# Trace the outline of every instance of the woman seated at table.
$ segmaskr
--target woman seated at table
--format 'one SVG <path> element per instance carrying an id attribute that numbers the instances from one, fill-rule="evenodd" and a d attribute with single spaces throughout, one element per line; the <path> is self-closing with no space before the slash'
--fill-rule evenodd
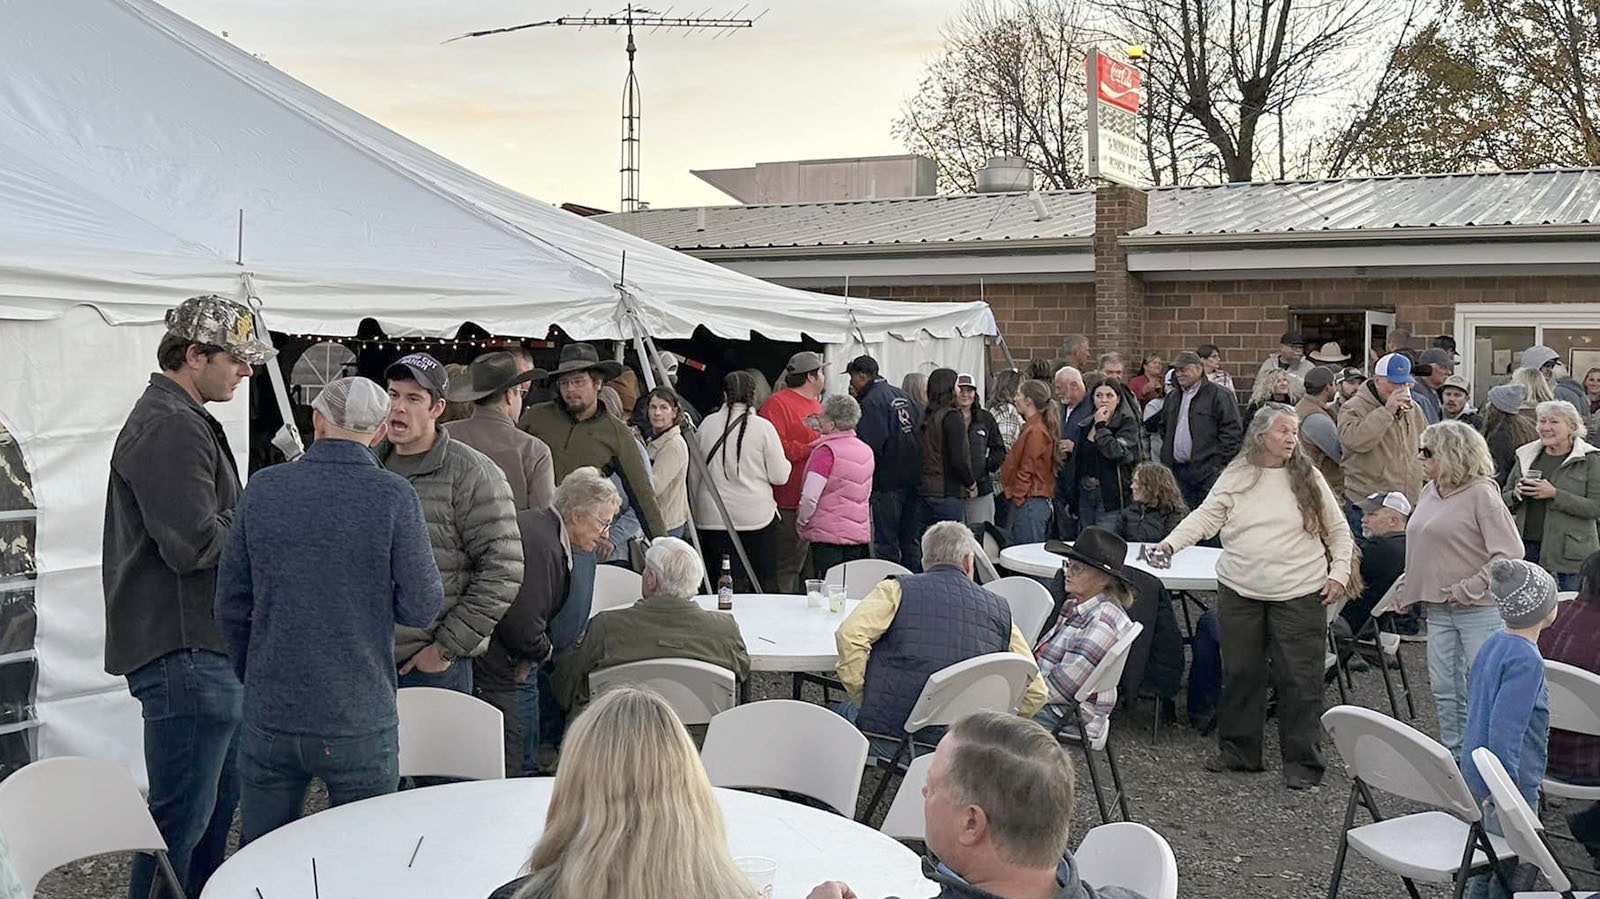
<path id="1" fill-rule="evenodd" d="M 735 866 L 728 847 L 721 812 L 693 742 L 671 707 L 654 692 L 630 687 L 616 687 L 596 699 L 568 730 L 541 837 L 525 865 L 526 875 L 497 889 L 489 899 L 613 899 L 617 897 L 669 896 L 702 899 L 753 899 L 751 883 Z"/>
<path id="2" fill-rule="evenodd" d="M 1116 530 L 1124 540 L 1139 543 L 1159 543 L 1179 524 L 1189 511 L 1175 478 L 1170 469 L 1158 462 L 1144 462 L 1134 468 L 1131 483 L 1131 503 L 1120 511 Z"/>
<path id="3" fill-rule="evenodd" d="M 1089 706 L 1079 711 L 1079 720 L 1062 723 L 1073 707 L 1075 695 L 1118 640 L 1133 626 L 1126 610 L 1133 604 L 1133 591 L 1122 570 L 1127 550 L 1126 542 L 1108 530 L 1093 526 L 1083 529 L 1074 545 L 1051 541 L 1046 549 L 1068 557 L 1064 582 L 1068 600 L 1057 622 L 1040 643 L 1035 657 L 1048 689 L 1047 703 L 1034 718 L 1045 726 L 1071 734 L 1085 733 L 1092 741 L 1104 732 L 1118 695 L 1115 687 L 1092 696 Z"/>

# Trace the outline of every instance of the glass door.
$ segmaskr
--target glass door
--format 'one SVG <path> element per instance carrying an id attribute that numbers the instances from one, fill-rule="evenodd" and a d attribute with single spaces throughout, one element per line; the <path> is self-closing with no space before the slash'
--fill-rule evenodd
<path id="1" fill-rule="evenodd" d="M 1364 329 L 1365 343 L 1361 366 L 1364 372 L 1371 378 L 1373 365 L 1385 350 L 1389 332 L 1396 327 L 1396 315 L 1391 312 L 1378 312 L 1367 310 L 1364 317 Z"/>
<path id="2" fill-rule="evenodd" d="M 1456 306 L 1456 335 L 1464 370 L 1471 372 L 1473 400 L 1481 409 L 1488 389 L 1507 380 L 1511 371 L 1519 364 L 1522 352 L 1534 345 L 1547 345 L 1557 352 L 1564 370 L 1557 375 L 1569 375 L 1581 384 L 1590 368 L 1600 369 L 1600 306 L 1585 304 L 1515 304 L 1464 304 Z"/>

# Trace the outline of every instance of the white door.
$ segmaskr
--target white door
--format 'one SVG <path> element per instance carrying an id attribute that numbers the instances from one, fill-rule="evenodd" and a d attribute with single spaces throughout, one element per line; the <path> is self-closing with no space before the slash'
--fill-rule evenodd
<path id="1" fill-rule="evenodd" d="M 1363 330 L 1365 339 L 1364 354 L 1362 358 L 1362 369 L 1370 378 L 1372 365 L 1385 349 L 1388 335 L 1397 323 L 1395 313 L 1377 312 L 1367 310 L 1365 314 L 1364 326 Z"/>

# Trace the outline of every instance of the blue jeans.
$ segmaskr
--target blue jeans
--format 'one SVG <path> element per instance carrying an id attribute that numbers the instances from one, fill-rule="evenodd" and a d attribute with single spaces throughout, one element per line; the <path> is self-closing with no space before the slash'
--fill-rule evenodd
<path id="1" fill-rule="evenodd" d="M 1484 642 L 1503 626 L 1496 606 L 1466 606 L 1449 603 L 1427 603 L 1426 608 L 1428 631 L 1427 650 L 1429 675 L 1436 705 L 1441 743 L 1460 761 L 1460 751 L 1467 722 L 1469 701 L 1468 674 L 1471 664 Z"/>
<path id="2" fill-rule="evenodd" d="M 965 501 L 959 497 L 931 496 L 922 496 L 921 501 L 923 520 L 922 524 L 923 530 L 938 522 L 947 521 L 965 522 Z"/>
<path id="3" fill-rule="evenodd" d="M 1555 573 L 1546 566 L 1546 571 L 1551 573 L 1557 584 L 1558 591 L 1576 591 L 1579 587 L 1579 573 Z M 1541 548 L 1541 542 L 1524 540 L 1525 560 L 1532 563 L 1540 564 Z"/>
<path id="4" fill-rule="evenodd" d="M 1011 505 L 1010 522 L 1010 540 L 1012 544 L 1038 543 L 1044 541 L 1052 513 L 1050 501 L 1042 497 L 1030 497 L 1019 507 Z"/>
<path id="5" fill-rule="evenodd" d="M 151 814 L 167 845 L 171 863 L 187 896 L 197 896 L 223 859 L 240 789 L 235 764 L 238 725 L 242 714 L 242 688 L 226 655 L 202 650 L 179 650 L 163 656 L 126 675 L 130 691 L 141 704 Z M 139 853 L 132 863 L 129 891 L 130 899 L 146 899 L 155 870 L 154 857 Z"/>
<path id="6" fill-rule="evenodd" d="M 472 694 L 472 659 L 462 658 L 454 661 L 445 671 L 435 674 L 427 673 L 415 668 L 398 678 L 398 688 L 421 687 L 434 687 Z"/>
<path id="7" fill-rule="evenodd" d="M 1119 517 L 1119 510 L 1107 510 L 1104 506 L 1104 500 L 1099 488 L 1080 488 L 1078 500 L 1078 517 L 1081 527 L 1093 526 L 1115 532 Z"/>
<path id="8" fill-rule="evenodd" d="M 322 778 L 327 787 L 331 807 L 397 791 L 399 779 L 397 726 L 363 736 L 329 738 L 282 733 L 247 723 L 242 726 L 239 749 L 242 829 L 241 846 L 299 818 L 312 777 Z"/>
<path id="9" fill-rule="evenodd" d="M 920 497 L 914 487 L 872 491 L 870 499 L 870 508 L 873 524 L 874 550 L 878 558 L 898 562 L 914 572 L 920 570 L 920 531 L 919 525 Z"/>
<path id="10" fill-rule="evenodd" d="M 893 759 L 900 750 L 902 745 L 901 741 L 884 738 L 893 735 L 873 736 L 869 735 L 869 755 L 874 758 Z M 855 702 L 847 698 L 834 707 L 834 711 L 854 725 L 857 721 L 861 710 Z M 919 740 L 926 734 L 936 743 L 938 738 L 931 733 L 936 729 L 930 728 L 918 733 Z M 923 747 L 913 746 L 912 751 L 913 757 L 927 753 L 929 750 Z"/>

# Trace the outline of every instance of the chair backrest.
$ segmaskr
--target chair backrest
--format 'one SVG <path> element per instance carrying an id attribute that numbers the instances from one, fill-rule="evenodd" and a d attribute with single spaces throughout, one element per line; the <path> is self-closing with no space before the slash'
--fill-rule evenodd
<path id="1" fill-rule="evenodd" d="M 1451 753 L 1442 745 L 1414 728 L 1373 710 L 1350 705 L 1340 705 L 1325 711 L 1321 721 L 1333 740 L 1350 776 L 1382 791 L 1447 811 L 1468 822 L 1480 820 L 1481 813 L 1469 790 Z"/>
<path id="2" fill-rule="evenodd" d="M 869 558 L 840 563 L 828 569 L 824 576 L 826 583 L 845 585 L 847 599 L 858 600 L 864 597 L 884 579 L 891 576 L 908 575 L 912 572 L 900 564 L 887 560 Z"/>
<path id="3" fill-rule="evenodd" d="M 996 535 L 986 528 L 982 533 L 981 544 L 985 556 L 994 565 L 1000 565 L 1000 555 L 1002 548 Z"/>
<path id="4" fill-rule="evenodd" d="M 1378 618 L 1385 614 L 1395 611 L 1398 599 L 1401 581 L 1397 579 L 1374 606 L 1371 612 L 1371 617 Z"/>
<path id="5" fill-rule="evenodd" d="M 737 684 L 734 672 L 724 667 L 698 660 L 673 658 L 662 658 L 624 664 L 593 671 L 589 676 L 590 696 L 598 696 L 607 688 L 621 684 L 635 685 L 655 691 L 668 703 L 686 726 L 706 724 L 717 714 L 735 706 Z"/>
<path id="6" fill-rule="evenodd" d="M 1600 676 L 1572 665 L 1548 660 L 1545 664 L 1550 721 L 1550 727 L 1572 732 L 1594 736 L 1600 735 Z"/>
<path id="7" fill-rule="evenodd" d="M 0 826 L 25 897 L 32 897 L 38 882 L 54 868 L 90 856 L 119 851 L 165 851 L 167 847 L 129 770 L 102 760 L 74 757 L 58 757 L 35 762 L 16 771 L 0 784 Z"/>
<path id="8" fill-rule="evenodd" d="M 1113 886 L 1124 887 L 1150 899 L 1178 899 L 1178 873 L 1175 855 L 1166 840 L 1158 833 L 1145 825 L 1134 822 L 1113 822 L 1094 827 L 1086 834 L 1074 855 L 1082 882 L 1098 889 Z"/>
<path id="9" fill-rule="evenodd" d="M 926 837 L 923 791 L 933 759 L 932 752 L 914 758 L 904 775 L 880 828 L 881 832 L 895 839 L 924 841 Z"/>
<path id="10" fill-rule="evenodd" d="M 1142 625 L 1136 622 L 1131 625 L 1127 633 L 1114 644 L 1083 683 L 1073 698 L 1080 703 L 1088 702 L 1096 694 L 1115 688 L 1119 684 L 1133 644 L 1143 629 Z"/>
<path id="11" fill-rule="evenodd" d="M 869 745 L 867 738 L 841 715 L 817 705 L 791 700 L 769 700 L 738 706 L 715 716 L 708 727 L 700 757 L 713 786 L 784 790 L 816 799 L 849 818 L 854 816 Z"/>
<path id="12" fill-rule="evenodd" d="M 1472 752 L 1472 760 L 1490 792 L 1497 817 L 1507 843 L 1521 861 L 1537 866 L 1555 890 L 1563 892 L 1572 888 L 1572 882 L 1541 837 L 1542 823 L 1515 786 L 1499 759 L 1486 747 L 1480 747 Z"/>
<path id="13" fill-rule="evenodd" d="M 642 597 L 642 576 L 632 570 L 618 566 L 602 564 L 596 567 L 590 619 L 601 612 L 631 606 Z"/>
<path id="14" fill-rule="evenodd" d="M 399 750 L 399 772 L 402 777 L 417 776 L 451 777 L 482 780 L 501 779 L 506 777 L 502 713 L 491 704 L 457 691 L 430 687 L 401 688 L 397 693 Z M 457 664 L 469 663 L 460 659 Z"/>
<path id="15" fill-rule="evenodd" d="M 947 726 L 976 711 L 985 710 L 1014 712 L 1028 686 L 1040 672 L 1033 657 L 1007 651 L 981 655 L 950 665 L 930 675 L 904 725 L 905 732 L 913 734 L 928 726 Z"/>
<path id="16" fill-rule="evenodd" d="M 996 593 L 1006 600 L 1010 608 L 1013 623 L 1031 646 L 1038 641 L 1054 608 L 1054 603 L 1049 590 L 1036 580 L 1026 576 L 1009 576 L 985 584 L 984 588 Z"/>

